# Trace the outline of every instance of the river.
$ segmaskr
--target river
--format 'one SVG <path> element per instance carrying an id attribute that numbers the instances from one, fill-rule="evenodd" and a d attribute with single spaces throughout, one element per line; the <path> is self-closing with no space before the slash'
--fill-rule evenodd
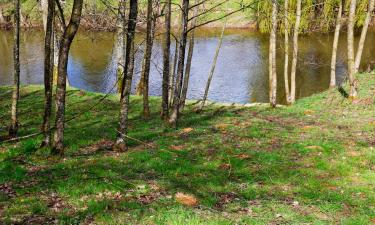
<path id="1" fill-rule="evenodd" d="M 268 36 L 263 34 L 237 29 L 230 29 L 226 31 L 209 95 L 211 101 L 240 103 L 259 102 L 268 102 Z M 111 92 L 116 92 L 116 74 L 114 59 L 114 34 L 107 32 L 86 32 L 80 31 L 73 44 L 70 54 L 68 69 L 69 82 L 71 86 L 85 90 L 104 93 Z M 302 35 L 299 42 L 299 53 L 297 75 L 297 98 L 301 98 L 327 89 L 329 85 L 330 63 L 333 36 L 329 34 L 316 34 Z M 200 29 L 197 35 L 192 65 L 188 95 L 188 99 L 200 99 L 203 95 L 206 82 L 220 34 L 220 29 Z M 26 31 L 21 33 L 21 84 L 43 84 L 43 33 L 39 31 Z M 0 85 L 12 85 L 12 68 L 13 64 L 12 55 L 12 31 L 0 31 Z M 151 75 L 150 76 L 150 95 L 161 96 L 161 84 L 162 54 L 160 42 L 156 42 L 153 50 Z M 337 72 L 337 83 L 344 82 L 346 71 L 346 32 L 342 32 L 338 49 Z M 285 103 L 285 95 L 283 83 L 283 38 L 278 36 L 279 43 L 277 60 L 278 84 L 278 103 Z M 366 68 L 367 64 L 375 59 L 375 31 L 369 31 L 364 49 L 362 61 L 362 68 Z M 137 52 L 135 74 L 133 90 L 139 80 L 143 49 L 141 45 Z M 140 36 L 137 43 L 141 42 Z"/>

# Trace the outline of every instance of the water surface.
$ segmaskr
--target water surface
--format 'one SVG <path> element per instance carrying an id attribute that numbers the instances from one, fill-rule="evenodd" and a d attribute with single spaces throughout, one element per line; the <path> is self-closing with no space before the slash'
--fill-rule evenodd
<path id="1" fill-rule="evenodd" d="M 243 30 L 229 30 L 226 32 L 209 95 L 209 99 L 214 101 L 243 103 L 254 102 L 268 102 L 268 36 Z M 68 71 L 69 81 L 72 86 L 86 90 L 105 93 L 110 92 L 116 92 L 116 72 L 114 58 L 114 34 L 103 32 L 79 32 L 72 46 L 69 60 Z M 301 36 L 299 44 L 299 56 L 297 74 L 297 98 L 308 96 L 325 90 L 329 86 L 330 63 L 333 36 L 327 34 L 315 34 L 306 36 Z M 198 32 L 194 53 L 191 72 L 191 78 L 188 93 L 188 99 L 200 99 L 203 95 L 206 82 L 220 34 L 220 30 L 211 29 L 207 30 L 203 29 Z M 43 33 L 39 31 L 24 31 L 21 37 L 21 84 L 43 84 Z M 0 31 L 0 85 L 7 85 L 12 84 L 12 50 L 13 44 L 11 31 Z M 150 84 L 150 95 L 161 95 L 162 59 L 161 42 L 156 42 L 153 51 Z M 342 33 L 339 44 L 337 66 L 337 81 L 342 82 L 346 73 L 346 33 Z M 368 63 L 375 60 L 375 31 L 370 31 L 367 38 L 363 54 L 362 67 L 365 68 Z M 281 44 L 278 48 L 278 102 L 285 103 L 285 96 L 283 84 L 283 49 Z M 139 46 L 137 53 L 134 86 L 139 80 L 143 47 Z M 283 39 L 279 36 L 278 42 L 282 44 Z M 141 42 L 142 37 L 138 37 L 138 42 Z"/>

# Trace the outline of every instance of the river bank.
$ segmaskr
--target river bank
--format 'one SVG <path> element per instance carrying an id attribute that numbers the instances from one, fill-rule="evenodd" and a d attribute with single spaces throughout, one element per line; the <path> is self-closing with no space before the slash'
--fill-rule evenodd
<path id="1" fill-rule="evenodd" d="M 102 100 L 104 95 L 72 89 L 68 89 L 66 119 L 70 118 L 88 108 L 94 107 L 66 125 L 65 133 L 66 155 L 63 159 L 51 157 L 48 149 L 38 149 L 40 137 L 24 140 L 18 143 L 0 143 L 0 222 L 5 224 L 24 223 L 46 224 L 52 222 L 63 224 L 93 223 L 98 224 L 120 224 L 125 221 L 129 224 L 304 224 L 308 223 L 327 224 L 370 224 L 374 221 L 375 171 L 374 151 L 375 143 L 375 121 L 373 116 L 375 111 L 375 73 L 358 75 L 359 98 L 352 102 L 342 97 L 338 90 L 330 90 L 297 101 L 296 105 L 274 109 L 267 106 L 242 107 L 211 104 L 201 115 L 194 112 L 195 105 L 189 104 L 183 113 L 179 129 L 175 130 L 164 126 L 159 117 L 160 98 L 151 97 L 151 119 L 146 121 L 141 118 L 142 97 L 131 96 L 129 136 L 140 141 L 129 141 L 130 150 L 122 153 L 112 152 L 111 145 L 116 135 L 119 96 L 113 94 Z M 23 86 L 21 90 L 20 107 L 20 136 L 39 132 L 42 119 L 44 93 L 41 86 Z M 0 136 L 6 134 L 5 129 L 9 117 L 10 97 L 10 87 L 0 87 Z"/>

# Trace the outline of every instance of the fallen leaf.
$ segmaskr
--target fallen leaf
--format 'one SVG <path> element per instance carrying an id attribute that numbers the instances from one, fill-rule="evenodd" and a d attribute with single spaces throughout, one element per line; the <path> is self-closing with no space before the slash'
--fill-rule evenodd
<path id="1" fill-rule="evenodd" d="M 226 169 L 224 170 L 229 169 L 231 168 L 231 165 L 227 163 L 223 164 L 222 164 L 218 167 L 221 169 Z"/>
<path id="2" fill-rule="evenodd" d="M 189 133 L 193 131 L 194 129 L 190 127 L 182 129 L 182 133 Z"/>
<path id="3" fill-rule="evenodd" d="M 317 150 L 322 150 L 324 149 L 320 146 L 307 146 L 304 148 L 308 149 Z"/>
<path id="4" fill-rule="evenodd" d="M 216 129 L 223 130 L 224 130 L 228 128 L 229 124 L 217 124 L 214 126 Z"/>
<path id="5" fill-rule="evenodd" d="M 181 193 L 182 192 L 178 192 L 177 194 L 176 192 L 175 198 L 178 203 L 188 206 L 196 206 L 198 203 L 198 201 L 193 195 Z"/>
<path id="6" fill-rule="evenodd" d="M 236 155 L 237 158 L 242 159 L 248 159 L 252 157 L 246 154 L 242 154 L 244 153 Z"/>
<path id="7" fill-rule="evenodd" d="M 172 145 L 171 148 L 173 150 L 179 151 L 183 150 L 184 146 L 182 145 Z"/>
<path id="8" fill-rule="evenodd" d="M 315 113 L 315 111 L 311 110 L 305 110 L 304 113 L 306 115 L 311 115 Z"/>

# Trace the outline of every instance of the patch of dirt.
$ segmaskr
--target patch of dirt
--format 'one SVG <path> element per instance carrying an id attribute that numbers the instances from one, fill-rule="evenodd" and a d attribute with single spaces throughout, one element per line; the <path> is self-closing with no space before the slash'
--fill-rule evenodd
<path id="1" fill-rule="evenodd" d="M 225 206 L 227 204 L 232 202 L 236 199 L 238 199 L 238 195 L 232 192 L 227 192 L 229 193 L 222 193 L 218 194 L 218 199 L 219 199 L 217 203 L 215 204 L 215 208 L 222 210 Z"/>
<path id="2" fill-rule="evenodd" d="M 0 194 L 7 196 L 8 198 L 12 198 L 16 196 L 16 193 L 13 188 L 11 183 L 5 183 L 0 185 Z"/>
<path id="3" fill-rule="evenodd" d="M 92 155 L 97 153 L 101 151 L 111 151 L 114 144 L 114 142 L 110 140 L 108 140 L 102 139 L 96 143 L 85 147 L 80 149 L 79 153 L 75 154 L 75 156 L 80 155 Z"/>

